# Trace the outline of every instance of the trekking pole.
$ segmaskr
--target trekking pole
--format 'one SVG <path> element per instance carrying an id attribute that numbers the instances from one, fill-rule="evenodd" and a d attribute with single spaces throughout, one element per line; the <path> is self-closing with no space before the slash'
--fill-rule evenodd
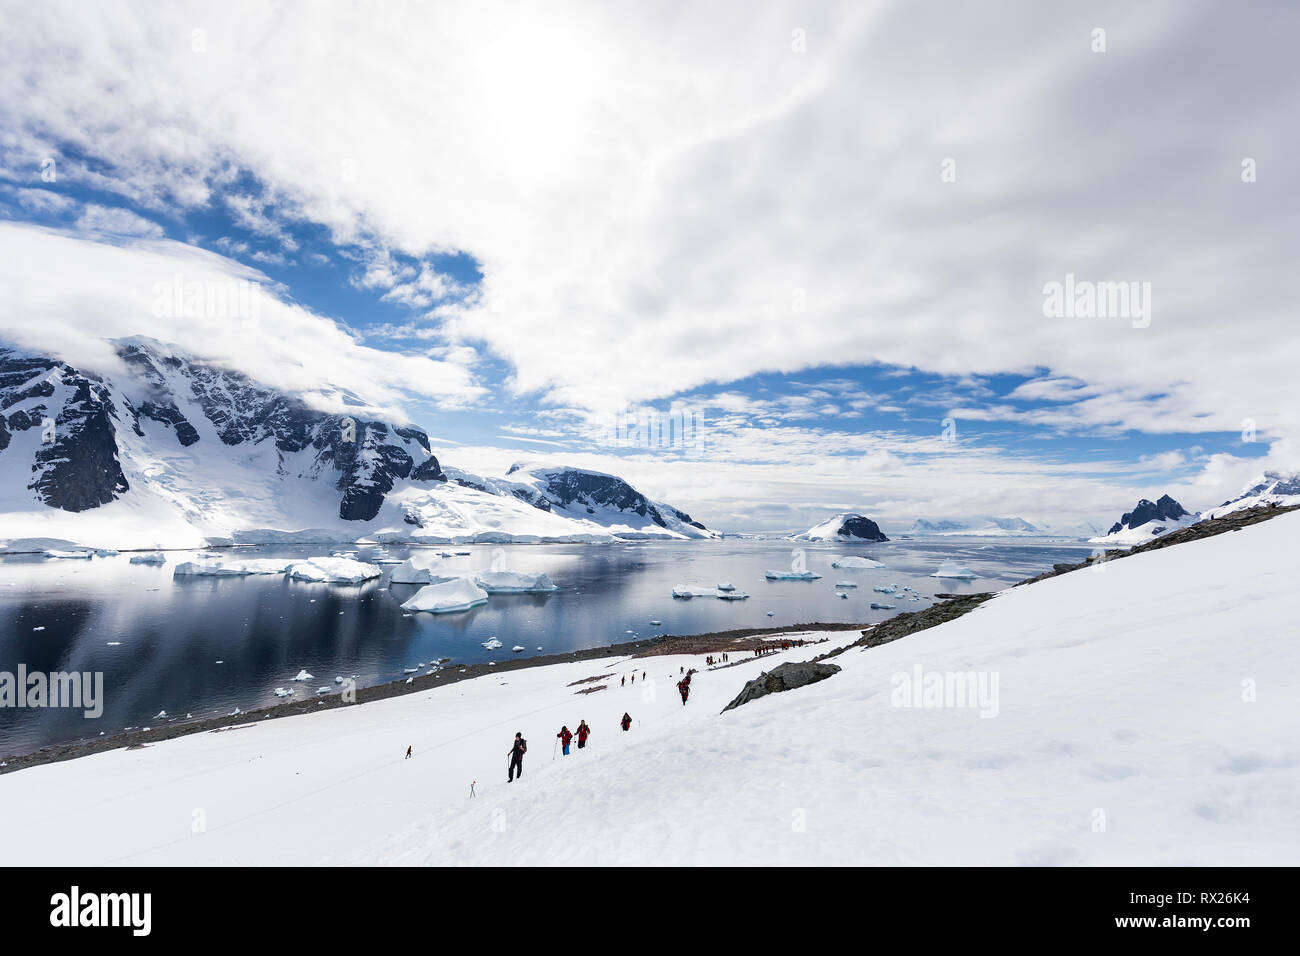
<path id="1" fill-rule="evenodd" d="M 556 758 L 556 753 L 558 746 L 558 736 L 553 745 L 553 757 L 552 755 L 553 762 Z"/>

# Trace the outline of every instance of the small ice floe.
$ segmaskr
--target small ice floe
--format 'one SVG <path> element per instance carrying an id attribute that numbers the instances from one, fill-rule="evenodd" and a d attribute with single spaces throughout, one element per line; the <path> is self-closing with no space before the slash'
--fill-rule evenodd
<path id="1" fill-rule="evenodd" d="M 739 591 L 733 591 L 729 592 L 718 592 L 716 596 L 721 599 L 727 601 L 738 601 L 748 599 L 749 595 L 747 593 Z"/>
<path id="2" fill-rule="evenodd" d="M 416 673 L 419 668 L 411 667 L 404 669 L 403 673 L 408 674 Z"/>
<path id="3" fill-rule="evenodd" d="M 239 716 L 242 712 L 240 708 L 237 705 L 234 710 L 227 716 Z"/>
<path id="4" fill-rule="evenodd" d="M 315 598 L 309 600 L 309 603 L 316 603 L 317 599 L 313 599 Z"/>
<path id="5" fill-rule="evenodd" d="M 858 586 L 857 582 L 847 581 L 837 581 L 834 586 L 838 588 L 857 588 Z"/>
<path id="6" fill-rule="evenodd" d="M 540 646 L 539 646 L 535 649 L 540 652 L 544 649 Z"/>
<path id="7" fill-rule="evenodd" d="M 848 594 L 843 592 L 839 592 L 839 597 L 842 599 L 848 599 Z"/>
<path id="8" fill-rule="evenodd" d="M 36 626 L 32 628 L 33 632 L 45 631 L 45 626 Z"/>
<path id="9" fill-rule="evenodd" d="M 765 577 L 769 580 L 804 580 L 809 581 L 818 579 L 823 576 L 813 571 L 775 570 L 766 570 Z"/>
<path id="10" fill-rule="evenodd" d="M 291 689 L 288 689 L 283 687 L 279 687 L 274 690 L 275 696 L 282 698 L 290 696 L 295 692 Z"/>
<path id="11" fill-rule="evenodd" d="M 117 556 L 121 553 L 118 550 L 109 548 L 99 548 L 101 549 L 96 549 L 95 554 L 102 557 Z"/>
<path id="12" fill-rule="evenodd" d="M 959 566 L 953 559 L 949 559 L 942 562 L 938 570 L 930 575 L 933 577 L 970 580 L 978 576 L 967 567 Z"/>
<path id="13" fill-rule="evenodd" d="M 517 653 L 525 651 L 525 646 L 517 645 L 512 648 L 512 651 Z"/>
<path id="14" fill-rule="evenodd" d="M 330 692 L 331 688 L 327 686 L 323 686 L 318 688 L 316 692 L 318 695 L 322 694 L 326 694 Z"/>
<path id="15" fill-rule="evenodd" d="M 870 607 L 875 610 L 893 609 L 894 605 L 885 603 L 871 602 Z"/>
<path id="16" fill-rule="evenodd" d="M 414 678 L 412 677 L 408 677 L 404 683 L 408 684 L 412 683 Z"/>
<path id="17" fill-rule="evenodd" d="M 629 629 L 630 630 L 626 630 L 625 633 L 630 634 L 634 634 L 634 631 Z"/>
<path id="18" fill-rule="evenodd" d="M 89 559 L 93 556 L 91 551 L 72 551 L 52 549 L 44 551 L 44 556 L 48 558 L 59 559 Z"/>
<path id="19" fill-rule="evenodd" d="M 771 617 L 773 617 L 775 612 L 773 611 L 768 611 L 767 613 L 766 611 L 766 616 Z"/>
<path id="20" fill-rule="evenodd" d="M 165 710 L 160 710 L 160 712 L 155 715 L 154 720 L 164 719 L 168 716 Z"/>
<path id="21" fill-rule="evenodd" d="M 834 568 L 845 569 L 863 569 L 882 568 L 885 566 L 882 562 L 862 556 L 854 555 L 845 555 L 833 561 L 831 566 Z"/>
<path id="22" fill-rule="evenodd" d="M 656 620 L 651 620 L 648 622 L 650 626 L 662 626 L 662 621 Z"/>
<path id="23" fill-rule="evenodd" d="M 313 675 L 309 673 L 306 669 L 301 669 L 297 675 L 291 680 L 298 681 L 306 681 L 314 679 Z"/>
<path id="24" fill-rule="evenodd" d="M 489 569 L 475 573 L 473 582 L 489 594 L 498 593 L 543 593 L 555 591 L 557 588 L 548 575 L 542 572 L 529 572 L 506 569 L 493 570 Z"/>
<path id="25" fill-rule="evenodd" d="M 107 646 L 120 646 L 122 642 L 116 641 L 107 642 Z"/>
<path id="26" fill-rule="evenodd" d="M 495 666 L 496 661 L 489 661 L 488 664 L 488 666 Z"/>
<path id="27" fill-rule="evenodd" d="M 486 649 L 492 650 L 501 648 L 503 645 L 496 637 L 492 637 L 488 641 L 482 642 L 482 646 Z"/>
<path id="28" fill-rule="evenodd" d="M 344 682 L 344 678 L 341 676 L 337 676 L 334 680 L 335 684 L 341 684 Z"/>
<path id="29" fill-rule="evenodd" d="M 488 592 L 467 578 L 459 578 L 426 585 L 401 605 L 402 609 L 416 612 L 423 611 L 434 613 L 452 613 L 466 611 L 486 603 L 488 599 Z"/>
<path id="30" fill-rule="evenodd" d="M 406 618 L 413 617 L 412 613 L 405 613 L 401 616 Z"/>
<path id="31" fill-rule="evenodd" d="M 151 565 L 160 565 L 166 563 L 166 556 L 160 552 L 151 552 L 142 554 L 132 555 L 129 560 L 130 564 Z"/>
<path id="32" fill-rule="evenodd" d="M 722 582 L 717 585 L 717 590 L 727 592 L 736 590 L 735 585 L 730 582 Z"/>
<path id="33" fill-rule="evenodd" d="M 215 664 L 219 665 L 224 664 L 224 660 L 219 660 L 215 661 Z"/>
<path id="34" fill-rule="evenodd" d="M 874 591 L 885 594 L 892 594 L 896 592 L 896 587 L 893 585 L 888 585 L 882 586 L 878 585 L 873 588 Z"/>

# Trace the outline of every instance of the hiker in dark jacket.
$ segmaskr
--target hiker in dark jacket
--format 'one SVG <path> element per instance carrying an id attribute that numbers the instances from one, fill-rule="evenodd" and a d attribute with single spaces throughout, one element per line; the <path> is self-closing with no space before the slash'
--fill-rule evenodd
<path id="1" fill-rule="evenodd" d="M 585 720 L 581 720 L 576 732 L 578 743 L 577 745 L 579 749 L 583 749 L 588 737 L 591 733 L 591 728 L 586 724 Z"/>
<path id="2" fill-rule="evenodd" d="M 620 722 L 623 731 L 628 731 L 632 722 L 632 719 L 629 714 L 625 712 Z"/>
<path id="3" fill-rule="evenodd" d="M 508 773 L 508 782 L 512 782 L 516 774 L 522 778 L 522 761 L 527 749 L 527 743 L 521 733 L 517 732 L 511 750 L 509 751 L 510 761 Z"/>
<path id="4" fill-rule="evenodd" d="M 572 732 L 564 725 L 561 730 L 556 736 L 561 740 L 563 755 L 569 755 L 570 751 L 570 743 L 573 736 Z"/>

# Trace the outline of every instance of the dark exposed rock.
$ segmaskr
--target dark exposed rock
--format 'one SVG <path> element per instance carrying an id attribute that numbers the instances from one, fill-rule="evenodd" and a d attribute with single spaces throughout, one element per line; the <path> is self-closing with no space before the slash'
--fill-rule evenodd
<path id="1" fill-rule="evenodd" d="M 786 662 L 746 683 L 738 695 L 723 709 L 724 713 L 763 696 L 795 689 L 829 678 L 842 669 L 836 665 L 813 662 Z"/>
<path id="2" fill-rule="evenodd" d="M 861 515 L 846 515 L 836 534 L 841 537 L 852 538 L 881 542 L 889 540 L 874 521 Z"/>
<path id="3" fill-rule="evenodd" d="M 1110 528 L 1107 534 L 1114 534 L 1122 530 L 1135 528 L 1154 520 L 1175 521 L 1190 514 L 1176 500 L 1166 494 L 1154 502 L 1147 499 L 1141 499 L 1134 510 L 1123 515 L 1121 519 Z"/>

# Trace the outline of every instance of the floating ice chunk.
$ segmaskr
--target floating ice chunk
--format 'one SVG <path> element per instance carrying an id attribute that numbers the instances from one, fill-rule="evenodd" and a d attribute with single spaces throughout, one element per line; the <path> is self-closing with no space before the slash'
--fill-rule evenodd
<path id="1" fill-rule="evenodd" d="M 167 717 L 167 714 L 165 710 L 159 710 L 161 711 L 155 715 L 154 720 L 163 719 Z"/>
<path id="2" fill-rule="evenodd" d="M 771 617 L 773 617 L 775 612 L 773 611 L 768 611 L 767 613 L 766 611 L 766 616 Z"/>
<path id="3" fill-rule="evenodd" d="M 100 549 L 96 549 L 95 554 L 102 557 L 115 556 L 120 554 L 119 550 L 108 548 L 102 548 Z"/>
<path id="4" fill-rule="evenodd" d="M 838 588 L 857 588 L 858 586 L 857 582 L 847 581 L 837 581 L 834 586 Z"/>
<path id="5" fill-rule="evenodd" d="M 291 689 L 287 689 L 283 687 L 279 687 L 274 690 L 275 696 L 282 698 L 290 696 L 295 692 Z"/>
<path id="6" fill-rule="evenodd" d="M 656 620 L 650 620 L 648 623 L 652 626 L 662 626 L 662 621 Z"/>
<path id="7" fill-rule="evenodd" d="M 871 602 L 870 607 L 876 610 L 893 609 L 894 605 L 885 603 Z"/>
<path id="8" fill-rule="evenodd" d="M 489 569 L 476 573 L 473 579 L 476 584 L 488 593 L 527 593 L 548 592 L 558 590 L 547 574 L 540 572 L 527 572 L 507 569 L 493 570 Z"/>
<path id="9" fill-rule="evenodd" d="M 330 692 L 330 687 L 326 686 L 322 686 L 317 689 L 316 694 L 325 694 Z"/>
<path id="10" fill-rule="evenodd" d="M 495 637 L 491 637 L 487 642 L 482 642 L 482 646 L 487 649 L 492 650 L 501 648 L 504 645 Z"/>
<path id="11" fill-rule="evenodd" d="M 122 642 L 118 641 L 111 641 L 107 642 L 107 646 L 120 646 Z"/>
<path id="12" fill-rule="evenodd" d="M 688 599 L 699 596 L 711 596 L 716 592 L 701 586 L 683 584 L 679 584 L 672 589 L 672 597 L 677 598 Z"/>
<path id="13" fill-rule="evenodd" d="M 83 551 L 79 550 L 63 550 L 51 549 L 44 552 L 44 556 L 48 558 L 59 559 L 91 559 L 93 552 L 87 550 Z"/>
<path id="14" fill-rule="evenodd" d="M 129 559 L 129 563 L 133 564 L 150 565 L 160 565 L 166 563 L 166 556 L 160 552 L 152 552 L 148 553 L 132 555 Z"/>
<path id="15" fill-rule="evenodd" d="M 741 591 L 721 592 L 716 593 L 716 597 L 726 601 L 737 601 L 744 600 L 749 598 L 749 594 Z"/>
<path id="16" fill-rule="evenodd" d="M 942 562 L 938 570 L 929 576 L 942 578 L 961 579 L 973 579 L 978 576 L 968 568 L 963 566 L 959 566 L 954 560 L 949 559 Z"/>
<path id="17" fill-rule="evenodd" d="M 408 674 L 414 673 L 418 671 L 418 667 L 410 667 L 404 669 L 403 673 Z"/>
<path id="18" fill-rule="evenodd" d="M 848 599 L 848 594 L 844 592 L 839 592 L 839 597 L 842 599 Z"/>
<path id="19" fill-rule="evenodd" d="M 517 652 L 522 652 L 526 650 L 526 648 L 519 645 L 517 645 L 512 648 L 512 651 Z"/>
<path id="20" fill-rule="evenodd" d="M 398 564 L 390 574 L 390 583 L 419 584 L 437 583 L 455 578 L 456 574 L 443 573 L 436 567 L 433 555 L 427 553 L 415 554 Z"/>
<path id="21" fill-rule="evenodd" d="M 838 558 L 832 562 L 832 567 L 842 569 L 861 569 L 882 568 L 885 566 L 882 562 L 862 556 L 856 555 L 846 555 Z"/>
<path id="22" fill-rule="evenodd" d="M 313 680 L 314 678 L 307 670 L 301 669 L 297 675 L 291 680 L 298 681 L 304 681 Z"/>
<path id="23" fill-rule="evenodd" d="M 775 570 L 766 570 L 765 577 L 769 580 L 815 580 L 821 578 L 821 575 L 811 571 Z"/>
<path id="24" fill-rule="evenodd" d="M 305 581 L 357 584 L 381 576 L 382 572 L 379 566 L 345 557 L 331 557 L 327 558 L 323 557 L 314 557 L 302 562 L 291 564 L 287 572 L 290 578 Z"/>
<path id="25" fill-rule="evenodd" d="M 413 596 L 401 605 L 402 609 L 413 611 L 427 611 L 433 613 L 448 613 L 465 611 L 488 602 L 488 593 L 468 578 L 456 578 L 448 581 L 425 585 Z"/>
<path id="26" fill-rule="evenodd" d="M 726 592 L 735 591 L 735 586 L 730 582 L 722 582 L 717 585 L 717 590 Z"/>
<path id="27" fill-rule="evenodd" d="M 884 594 L 891 594 L 896 593 L 896 587 L 893 585 L 882 586 L 878 585 L 873 588 L 874 591 Z"/>
<path id="28" fill-rule="evenodd" d="M 341 676 L 336 676 L 334 680 L 335 684 L 340 684 L 344 683 L 344 678 Z"/>
<path id="29" fill-rule="evenodd" d="M 47 628 L 44 626 L 34 626 L 32 629 L 33 632 L 38 632 L 43 631 Z"/>

